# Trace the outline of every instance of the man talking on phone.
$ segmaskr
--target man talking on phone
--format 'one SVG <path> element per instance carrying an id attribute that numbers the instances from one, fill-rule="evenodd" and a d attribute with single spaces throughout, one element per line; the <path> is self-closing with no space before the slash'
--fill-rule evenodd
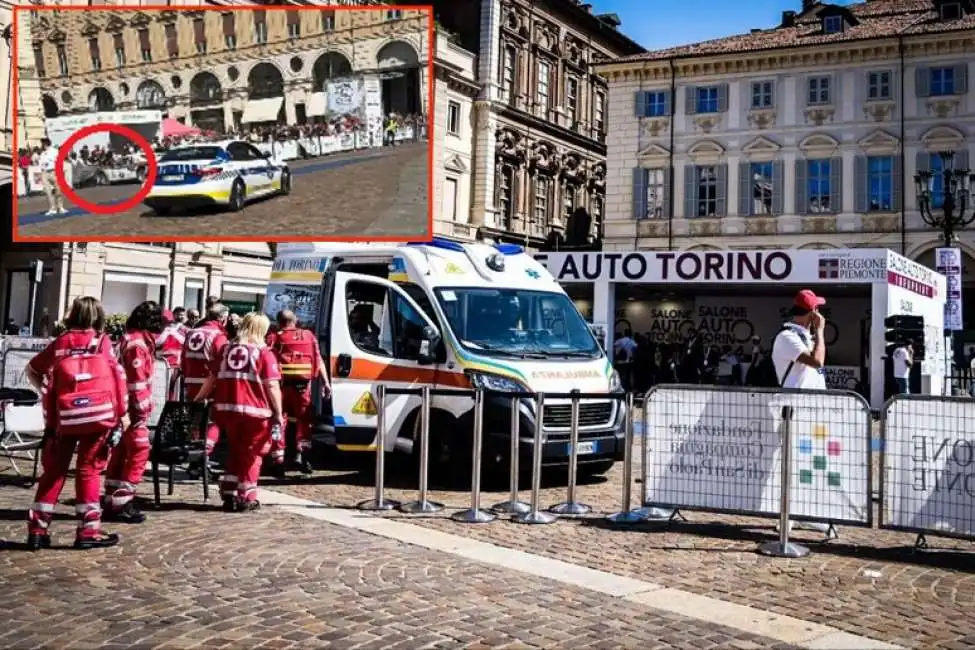
<path id="1" fill-rule="evenodd" d="M 824 369 L 827 348 L 824 339 L 825 318 L 818 310 L 826 301 L 809 289 L 798 291 L 790 309 L 791 321 L 786 323 L 773 341 L 771 353 L 780 387 L 816 390 L 826 390 Z M 790 526 L 824 533 L 830 538 L 835 537 L 835 530 L 827 524 L 812 522 L 790 522 Z"/>

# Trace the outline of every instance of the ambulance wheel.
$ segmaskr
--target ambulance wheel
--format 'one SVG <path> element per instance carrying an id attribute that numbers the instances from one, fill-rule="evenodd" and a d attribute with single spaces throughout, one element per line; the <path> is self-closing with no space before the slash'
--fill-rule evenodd
<path id="1" fill-rule="evenodd" d="M 245 187 L 243 181 L 239 178 L 234 181 L 231 190 L 228 206 L 229 210 L 233 212 L 238 212 L 243 209 L 245 202 Z"/>
<path id="2" fill-rule="evenodd" d="M 459 430 L 456 420 L 448 415 L 442 413 L 432 412 L 431 417 L 430 466 L 437 468 L 429 473 L 431 477 L 440 477 L 452 486 L 469 483 L 471 471 L 471 453 L 472 439 L 458 434 Z M 418 442 L 416 446 L 417 452 L 413 454 L 415 459 L 419 459 Z"/>
<path id="3" fill-rule="evenodd" d="M 286 169 L 282 171 L 281 177 L 280 194 L 283 195 L 290 195 L 292 188 L 292 183 L 291 174 L 289 170 Z"/>

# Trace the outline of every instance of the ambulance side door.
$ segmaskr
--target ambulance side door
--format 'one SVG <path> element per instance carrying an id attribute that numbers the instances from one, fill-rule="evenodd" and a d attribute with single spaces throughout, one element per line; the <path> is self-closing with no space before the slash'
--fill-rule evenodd
<path id="1" fill-rule="evenodd" d="M 436 367 L 434 360 L 440 333 L 420 307 L 394 283 L 378 277 L 339 271 L 336 275 L 331 313 L 330 341 L 333 419 L 337 445 L 340 450 L 360 451 L 372 448 L 376 438 L 376 389 L 381 383 L 388 387 L 417 388 L 424 383 L 434 383 Z M 387 450 L 392 451 L 396 436 L 408 414 L 420 405 L 420 397 L 387 394 L 385 412 Z"/>

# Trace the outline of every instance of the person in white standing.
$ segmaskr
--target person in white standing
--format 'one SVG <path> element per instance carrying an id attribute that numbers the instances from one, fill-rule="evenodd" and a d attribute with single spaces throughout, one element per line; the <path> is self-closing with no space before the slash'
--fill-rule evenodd
<path id="1" fill-rule="evenodd" d="M 810 290 L 806 289 L 798 292 L 790 309 L 791 321 L 786 323 L 773 341 L 771 351 L 772 359 L 780 386 L 784 388 L 793 388 L 813 390 L 823 390 L 827 389 L 824 372 L 826 349 L 824 334 L 825 317 L 817 310 L 827 301 Z M 836 536 L 835 529 L 827 524 L 814 522 L 790 522 L 790 529 L 794 527 L 823 532 L 829 539 Z"/>
<path id="2" fill-rule="evenodd" d="M 59 152 L 57 147 L 53 145 L 49 139 L 45 138 L 41 140 L 42 150 L 39 159 L 39 165 L 41 169 L 43 186 L 49 203 L 49 209 L 46 214 L 50 216 L 56 214 L 67 214 L 63 204 L 63 196 L 58 183 L 55 169 Z"/>
<path id="3" fill-rule="evenodd" d="M 913 357 L 913 346 L 909 343 L 901 343 L 895 349 L 892 354 L 893 374 L 896 386 L 896 394 L 909 394 L 910 373 L 914 362 Z"/>

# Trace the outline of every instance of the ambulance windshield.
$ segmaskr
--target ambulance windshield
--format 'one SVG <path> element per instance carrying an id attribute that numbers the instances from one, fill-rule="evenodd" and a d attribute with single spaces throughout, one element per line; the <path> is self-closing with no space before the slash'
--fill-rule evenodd
<path id="1" fill-rule="evenodd" d="M 487 355 L 512 356 L 527 358 L 596 358 L 601 355 L 601 349 L 575 306 L 565 294 L 517 289 L 467 288 L 436 289 L 438 301 L 455 336 L 466 349 Z"/>

